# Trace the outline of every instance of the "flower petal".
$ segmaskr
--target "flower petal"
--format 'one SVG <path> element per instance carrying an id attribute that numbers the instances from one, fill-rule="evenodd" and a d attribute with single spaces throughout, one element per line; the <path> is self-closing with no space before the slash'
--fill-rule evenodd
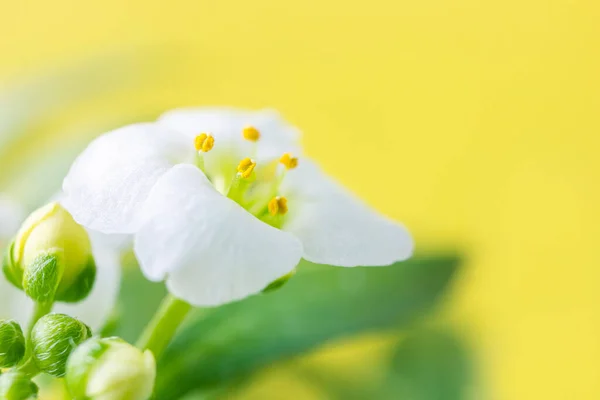
<path id="1" fill-rule="evenodd" d="M 298 168 L 287 174 L 282 191 L 288 197 L 290 210 L 283 230 L 290 232 L 301 239 L 304 249 L 304 258 L 312 262 L 346 267 L 361 266 L 383 266 L 409 258 L 413 250 L 413 241 L 408 231 L 401 225 L 379 214 L 324 174 L 308 160 L 302 159 Z"/>
<path id="2" fill-rule="evenodd" d="M 158 123 L 183 133 L 191 139 L 202 132 L 211 133 L 215 138 L 215 147 L 213 151 L 224 151 L 233 154 L 238 160 L 245 157 L 254 156 L 261 162 L 280 157 L 285 152 L 299 153 L 298 141 L 300 136 L 298 130 L 286 123 L 276 111 L 268 109 L 257 111 L 252 111 L 221 107 L 207 107 L 205 108 L 193 108 L 172 110 L 164 114 L 159 118 Z M 248 126 L 253 126 L 261 133 L 259 144 L 256 149 L 258 154 L 253 154 L 254 147 L 252 143 L 242 139 L 242 130 Z"/>
<path id="3" fill-rule="evenodd" d="M 161 280 L 167 278 L 167 286 L 172 294 L 197 306 L 214 306 L 240 299 L 261 291 L 271 282 L 293 270 L 301 258 L 302 250 L 301 244 L 293 235 L 278 230 L 258 220 L 234 202 L 218 193 L 203 174 L 196 168 L 180 164 L 164 175 L 155 186 L 145 206 L 146 221 L 136 235 L 134 248 L 143 271 L 150 280 Z"/>
<path id="4" fill-rule="evenodd" d="M 158 178 L 176 163 L 193 161 L 194 151 L 193 144 L 188 142 L 185 136 L 169 130 L 156 124 L 143 123 L 127 126 L 110 132 L 93 141 L 74 163 L 63 183 L 64 196 L 62 203 L 78 222 L 88 228 L 106 233 L 133 233 L 140 222 L 139 211 L 150 190 Z"/>

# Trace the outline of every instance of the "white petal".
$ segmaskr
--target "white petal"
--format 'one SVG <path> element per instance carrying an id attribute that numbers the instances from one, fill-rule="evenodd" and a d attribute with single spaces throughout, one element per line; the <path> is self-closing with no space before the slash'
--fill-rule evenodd
<path id="1" fill-rule="evenodd" d="M 96 280 L 93 289 L 87 298 L 81 302 L 75 304 L 57 303 L 53 311 L 63 313 L 78 318 L 89 326 L 95 334 L 101 329 L 111 316 L 115 308 L 120 290 L 121 275 L 120 250 L 112 246 L 114 239 L 109 237 L 102 238 L 98 233 L 89 235 L 92 239 L 93 252 L 96 263 L 97 271 Z"/>
<path id="2" fill-rule="evenodd" d="M 313 164 L 305 159 L 300 159 L 300 167 L 287 173 L 283 191 L 288 197 L 290 211 L 283 229 L 299 237 L 304 247 L 304 258 L 312 262 L 346 267 L 361 266 L 383 266 L 409 258 L 413 250 L 413 241 L 408 231 L 401 225 L 381 215 L 361 201 L 354 195 L 325 175 Z"/>
<path id="3" fill-rule="evenodd" d="M 133 235 L 121 234 L 104 234 L 100 232 L 96 231 L 88 230 L 91 241 L 95 248 L 109 250 L 113 253 L 117 253 L 121 254 L 127 251 L 131 251 L 133 247 Z"/>
<path id="4" fill-rule="evenodd" d="M 140 222 L 139 211 L 149 192 L 158 178 L 176 163 L 193 160 L 194 153 L 193 142 L 188 141 L 186 137 L 156 124 L 144 123 L 127 126 L 108 133 L 93 141 L 74 163 L 63 183 L 64 196 L 62 203 L 71 213 L 77 221 L 88 228 L 106 233 L 133 233 Z"/>
<path id="5" fill-rule="evenodd" d="M 161 178 L 153 190 L 146 204 L 147 221 L 136 235 L 134 248 L 143 271 L 150 280 L 161 280 L 167 277 L 167 286 L 172 294 L 197 306 L 214 306 L 240 299 L 261 291 L 271 282 L 293 270 L 299 261 L 302 253 L 301 243 L 292 235 L 278 230 L 258 220 L 234 202 L 218 193 L 199 170 L 191 166 L 181 165 L 175 167 Z"/>
<path id="6" fill-rule="evenodd" d="M 202 132 L 211 133 L 215 138 L 215 146 L 213 151 L 231 153 L 237 158 L 241 158 L 253 156 L 260 161 L 265 161 L 279 157 L 286 152 L 298 153 L 300 150 L 298 145 L 299 133 L 297 129 L 286 123 L 276 111 L 267 109 L 258 111 L 252 111 L 229 108 L 205 107 L 173 110 L 164 114 L 159 118 L 158 123 L 183 133 L 192 138 Z M 261 136 L 257 148 L 257 154 L 253 154 L 254 144 L 243 139 L 242 132 L 245 126 L 252 126 L 259 130 Z M 206 159 L 214 158 L 210 152 Z"/>

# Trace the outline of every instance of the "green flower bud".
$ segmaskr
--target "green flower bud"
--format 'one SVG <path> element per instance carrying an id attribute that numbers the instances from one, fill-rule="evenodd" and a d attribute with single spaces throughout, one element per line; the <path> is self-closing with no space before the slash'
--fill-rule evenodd
<path id="1" fill-rule="evenodd" d="M 0 320 L 0 368 L 9 368 L 14 366 L 19 363 L 24 356 L 25 352 L 25 339 L 21 327 L 16 321 L 10 320 Z"/>
<path id="2" fill-rule="evenodd" d="M 156 374 L 156 366 L 154 357 L 150 351 L 143 352 L 135 347 L 118 338 L 92 338 L 84 343 L 75 350 L 69 359 L 67 365 L 66 383 L 70 393 L 74 400 L 148 400 L 152 395 Z"/>
<path id="3" fill-rule="evenodd" d="M 91 330 L 88 326 L 76 319 L 63 314 L 48 314 L 40 319 L 35 325 L 31 334 L 31 341 L 33 348 L 32 354 L 36 364 L 40 370 L 48 374 L 58 377 L 64 376 L 68 357 L 77 346 L 92 336 Z"/>
<path id="4" fill-rule="evenodd" d="M 51 302 L 55 301 L 78 302 L 86 298 L 93 286 L 96 273 L 96 268 L 92 254 L 91 242 L 85 229 L 74 221 L 71 215 L 58 203 L 51 203 L 32 213 L 22 226 L 15 239 L 10 245 L 3 261 L 3 270 L 8 280 L 18 288 L 24 290 L 28 296 L 38 302 Z"/>
<path id="5" fill-rule="evenodd" d="M 19 372 L 13 370 L 1 375 L 0 376 L 0 399 L 5 400 L 24 400 L 37 399 L 38 388 L 25 373 Z"/>

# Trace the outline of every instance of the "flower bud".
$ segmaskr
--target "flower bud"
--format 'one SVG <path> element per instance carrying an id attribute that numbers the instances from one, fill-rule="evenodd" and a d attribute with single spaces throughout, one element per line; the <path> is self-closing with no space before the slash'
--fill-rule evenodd
<path id="1" fill-rule="evenodd" d="M 0 368 L 9 368 L 14 366 L 19 363 L 24 356 L 25 352 L 25 339 L 21 327 L 16 321 L 10 320 L 0 320 Z"/>
<path id="2" fill-rule="evenodd" d="M 3 270 L 8 280 L 18 288 L 24 290 L 28 296 L 38 302 L 51 302 L 55 301 L 76 302 L 83 300 L 91 291 L 95 278 L 96 268 L 92 254 L 91 242 L 85 229 L 74 221 L 71 215 L 59 204 L 55 202 L 45 206 L 32 213 L 22 226 L 15 239 L 11 244 L 3 261 Z"/>
<path id="3" fill-rule="evenodd" d="M 150 351 L 143 352 L 135 347 L 118 338 L 93 338 L 85 342 L 74 351 L 68 361 L 67 366 L 66 382 L 70 393 L 74 400 L 148 400 L 152 395 L 156 374 L 156 366 L 154 357 Z"/>
<path id="4" fill-rule="evenodd" d="M 0 399 L 5 400 L 28 400 L 37 398 L 38 388 L 25 373 L 19 372 L 14 370 L 0 375 Z"/>
<path id="5" fill-rule="evenodd" d="M 40 319 L 35 325 L 31 334 L 31 341 L 33 349 L 32 354 L 36 364 L 40 370 L 48 374 L 58 377 L 64 376 L 68 357 L 77 346 L 92 336 L 90 328 L 79 320 L 63 314 L 48 314 Z"/>

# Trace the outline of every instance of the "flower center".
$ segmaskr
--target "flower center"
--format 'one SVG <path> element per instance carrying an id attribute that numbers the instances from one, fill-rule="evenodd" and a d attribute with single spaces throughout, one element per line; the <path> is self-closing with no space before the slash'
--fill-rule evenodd
<path id="1" fill-rule="evenodd" d="M 298 166 L 298 158 L 294 157 L 289 153 L 283 154 L 278 161 L 267 162 L 260 164 L 253 158 L 249 157 L 243 158 L 234 169 L 231 158 L 232 153 L 221 151 L 211 155 L 206 154 L 216 145 L 214 137 L 208 133 L 201 133 L 195 139 L 194 144 L 197 151 L 196 166 L 203 171 L 218 191 L 240 205 L 256 217 L 266 223 L 280 229 L 288 212 L 288 199 L 279 195 L 280 187 L 287 173 Z M 255 156 L 261 136 L 260 132 L 252 126 L 246 126 L 241 133 L 242 139 L 253 142 L 251 156 Z M 218 157 L 218 159 L 207 159 L 213 166 L 217 164 L 219 168 L 205 168 L 205 157 Z"/>

